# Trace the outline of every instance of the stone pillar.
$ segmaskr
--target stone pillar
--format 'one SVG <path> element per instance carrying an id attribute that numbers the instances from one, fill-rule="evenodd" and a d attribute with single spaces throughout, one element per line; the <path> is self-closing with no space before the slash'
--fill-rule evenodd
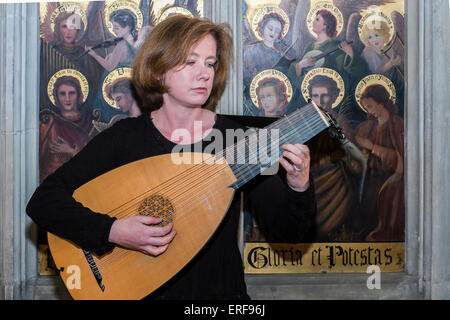
<path id="1" fill-rule="evenodd" d="M 418 75 L 419 79 L 419 109 L 421 113 L 419 119 L 419 134 L 423 134 L 422 158 L 424 163 L 421 174 L 425 182 L 419 186 L 423 189 L 423 209 L 420 213 L 422 218 L 423 248 L 420 268 L 424 271 L 423 284 L 425 298 L 436 299 L 450 299 L 450 251 L 448 247 L 450 243 L 450 216 L 449 212 L 450 204 L 449 194 L 450 186 L 450 145 L 448 137 L 450 130 L 450 92 L 449 88 L 450 78 L 450 64 L 448 60 L 450 53 L 450 29 L 448 20 L 450 15 L 450 0 L 436 0 L 434 1 L 420 1 L 419 36 L 421 47 Z M 410 123 L 409 127 L 414 129 L 414 123 Z M 416 86 L 410 80 L 410 86 Z"/>
<path id="2" fill-rule="evenodd" d="M 37 171 L 38 140 L 39 60 L 39 12 L 37 4 L 0 4 L 0 149 L 0 299 L 15 299 L 27 296 L 26 283 L 37 276 L 37 251 L 35 243 L 35 230 L 25 213 L 25 206 L 38 181 Z"/>
<path id="3" fill-rule="evenodd" d="M 216 110 L 217 113 L 226 114 L 242 114 L 243 110 L 243 102 L 242 83 L 243 83 L 242 66 L 242 0 L 223 1 L 219 0 L 212 0 L 210 1 L 204 1 L 204 15 L 216 23 L 226 22 L 231 26 L 233 33 L 233 38 L 234 54 L 232 66 L 230 70 L 226 89 L 222 97 Z"/>

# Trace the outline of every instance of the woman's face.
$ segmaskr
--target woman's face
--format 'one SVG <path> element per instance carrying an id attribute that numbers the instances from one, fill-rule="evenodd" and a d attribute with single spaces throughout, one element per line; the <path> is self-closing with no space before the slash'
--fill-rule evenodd
<path id="1" fill-rule="evenodd" d="M 63 44 L 67 45 L 71 45 L 74 44 L 76 38 L 78 33 L 78 30 L 74 24 L 70 22 L 70 17 L 67 19 L 62 21 L 59 26 L 59 30 L 61 35 Z"/>
<path id="2" fill-rule="evenodd" d="M 317 14 L 316 17 L 313 22 L 313 32 L 317 34 L 322 33 L 320 32 L 326 31 L 326 28 L 325 21 L 321 15 L 319 14 Z"/>
<path id="3" fill-rule="evenodd" d="M 163 93 L 164 104 L 171 105 L 175 105 L 187 107 L 200 107 L 205 104 L 209 97 L 213 86 L 215 71 L 215 65 L 217 61 L 217 47 L 215 38 L 208 34 L 192 47 L 184 65 L 174 67 L 166 72 L 164 76 L 164 84 L 169 88 L 168 93 Z"/>
<path id="4" fill-rule="evenodd" d="M 378 50 L 380 50 L 384 48 L 384 39 L 381 34 L 381 33 L 377 31 L 373 31 L 368 34 L 368 39 L 369 45 Z"/>
<path id="5" fill-rule="evenodd" d="M 383 110 L 385 109 L 383 104 L 377 102 L 372 98 L 364 98 L 366 99 L 361 99 L 361 103 L 365 110 L 370 114 L 377 118 L 382 115 Z"/>
<path id="6" fill-rule="evenodd" d="M 278 39 L 279 39 L 282 31 L 282 25 L 279 20 L 273 19 L 269 19 L 269 20 L 266 24 L 263 30 L 263 35 L 264 41 L 268 41 L 268 42 L 272 43 Z"/>
<path id="7" fill-rule="evenodd" d="M 57 90 L 57 98 L 59 102 L 59 105 L 62 111 L 72 111 L 76 109 L 77 104 L 78 96 L 76 88 L 70 85 L 66 84 L 61 84 Z"/>
<path id="8" fill-rule="evenodd" d="M 264 110 L 266 115 L 271 114 L 275 114 L 279 111 L 280 107 L 280 102 L 277 95 L 275 88 L 272 86 L 267 86 L 260 88 L 258 95 L 261 106 Z"/>
<path id="9" fill-rule="evenodd" d="M 115 33 L 118 38 L 123 37 L 130 33 L 130 27 L 128 26 L 123 27 L 118 23 L 114 21 L 112 21 L 113 28 L 113 32 Z"/>

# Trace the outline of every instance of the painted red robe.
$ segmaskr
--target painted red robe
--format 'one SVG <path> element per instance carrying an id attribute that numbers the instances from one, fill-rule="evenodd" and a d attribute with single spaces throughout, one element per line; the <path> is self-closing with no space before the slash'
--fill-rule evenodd
<path id="1" fill-rule="evenodd" d="M 52 153 L 49 148 L 49 144 L 57 142 L 60 138 L 66 141 L 70 145 L 78 150 L 82 149 L 90 139 L 89 132 L 91 130 L 93 118 L 88 113 L 80 112 L 80 117 L 73 121 L 66 119 L 60 115 L 51 111 L 44 113 L 44 116 L 41 112 L 39 144 L 39 168 L 40 182 L 42 182 L 48 175 L 52 173 L 64 163 L 70 159 L 72 155 L 65 153 Z M 47 120 L 42 121 L 42 117 Z"/>

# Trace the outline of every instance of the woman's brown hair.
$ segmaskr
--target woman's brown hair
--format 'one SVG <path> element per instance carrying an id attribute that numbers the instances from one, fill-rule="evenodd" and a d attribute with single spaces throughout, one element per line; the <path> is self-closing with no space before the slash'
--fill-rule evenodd
<path id="1" fill-rule="evenodd" d="M 163 94 L 169 91 L 164 84 L 164 76 L 167 71 L 175 67 L 183 65 L 186 61 L 193 45 L 209 34 L 213 36 L 217 44 L 217 60 L 212 90 L 210 96 L 203 107 L 210 109 L 215 108 L 226 86 L 228 68 L 232 57 L 233 45 L 231 34 L 231 29 L 228 24 L 215 24 L 206 18 L 192 18 L 181 15 L 174 15 L 156 25 L 146 38 L 135 58 L 133 65 L 132 81 L 139 105 L 142 112 L 155 110 L 161 107 L 163 103 Z"/>

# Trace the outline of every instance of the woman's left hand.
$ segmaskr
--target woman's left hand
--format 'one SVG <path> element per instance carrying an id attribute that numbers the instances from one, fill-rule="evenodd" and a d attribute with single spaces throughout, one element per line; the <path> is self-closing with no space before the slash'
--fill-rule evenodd
<path id="1" fill-rule="evenodd" d="M 284 167 L 287 173 L 287 183 L 293 190 L 301 192 L 305 191 L 309 186 L 310 157 L 310 153 L 309 149 L 306 145 L 300 144 L 287 144 L 282 146 L 283 152 L 282 156 L 280 160 L 280 164 Z"/>

